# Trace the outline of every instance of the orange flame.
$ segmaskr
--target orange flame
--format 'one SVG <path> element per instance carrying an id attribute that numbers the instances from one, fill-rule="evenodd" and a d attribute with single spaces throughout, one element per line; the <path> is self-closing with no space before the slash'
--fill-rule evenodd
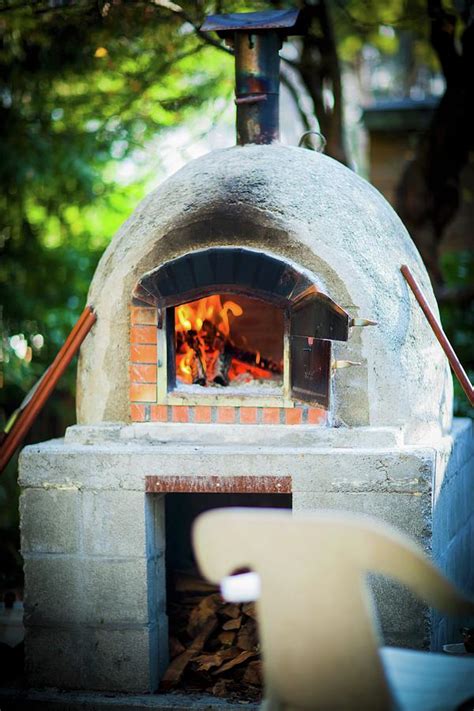
<path id="1" fill-rule="evenodd" d="M 185 334 L 194 330 L 201 351 L 206 352 L 205 362 L 201 363 L 205 372 L 207 370 L 206 365 L 216 360 L 219 352 L 214 349 L 210 349 L 210 344 L 206 343 L 203 331 L 203 325 L 207 322 L 213 324 L 221 336 L 228 340 L 231 328 L 229 314 L 239 318 L 243 313 L 243 309 L 233 301 L 225 301 L 223 305 L 219 295 L 213 295 L 180 306 L 175 309 L 175 332 Z M 189 383 L 193 382 L 192 364 L 195 357 L 195 351 L 184 341 L 176 357 L 176 370 L 178 378 L 183 382 Z"/>
<path id="2" fill-rule="evenodd" d="M 215 382 L 213 378 L 223 372 L 219 370 L 220 356 L 224 358 L 233 350 L 225 345 L 235 346 L 231 336 L 232 320 L 243 314 L 243 309 L 238 303 L 228 300 L 223 303 L 220 295 L 213 295 L 175 307 L 176 375 L 180 382 L 192 384 L 197 383 L 204 385 Z M 263 366 L 261 353 L 256 350 L 254 363 L 241 360 L 232 356 L 224 377 L 230 382 L 238 378 L 240 382 L 245 381 L 267 379 L 273 377 L 270 371 Z M 246 348 L 248 342 L 244 335 L 240 339 Z"/>

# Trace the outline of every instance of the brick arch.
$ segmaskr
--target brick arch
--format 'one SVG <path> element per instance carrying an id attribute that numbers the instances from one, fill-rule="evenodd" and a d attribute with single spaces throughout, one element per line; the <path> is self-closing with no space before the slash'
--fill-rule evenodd
<path id="1" fill-rule="evenodd" d="M 309 289 L 320 291 L 309 275 L 289 262 L 266 252 L 240 247 L 212 247 L 207 249 L 196 250 L 169 261 L 144 275 L 134 288 L 133 296 L 146 303 L 160 307 L 171 306 L 215 292 L 217 287 L 222 292 L 240 293 L 270 301 L 283 307 L 294 302 Z"/>

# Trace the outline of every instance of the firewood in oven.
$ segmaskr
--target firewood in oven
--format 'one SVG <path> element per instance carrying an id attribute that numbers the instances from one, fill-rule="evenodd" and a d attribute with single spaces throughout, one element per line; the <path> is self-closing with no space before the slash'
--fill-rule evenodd
<path id="1" fill-rule="evenodd" d="M 239 348 L 233 344 L 229 344 L 227 349 L 231 357 L 243 363 L 251 365 L 276 374 L 282 374 L 282 364 L 275 361 L 270 358 L 261 357 L 258 353 L 250 350 L 246 350 Z"/>
<path id="2" fill-rule="evenodd" d="M 215 350 L 217 344 L 215 343 L 219 333 L 217 327 L 209 320 L 205 319 L 203 322 L 200 333 L 201 338 L 206 349 L 210 351 Z"/>
<path id="3" fill-rule="evenodd" d="M 225 386 L 229 385 L 229 372 L 232 360 L 232 357 L 226 347 L 222 352 L 218 352 L 217 356 L 214 361 L 213 366 L 212 376 L 208 377 L 211 382 L 218 385 Z"/>
<path id="4" fill-rule="evenodd" d="M 193 384 L 205 386 L 206 384 L 206 374 L 204 366 L 199 353 L 195 349 L 191 364 L 191 372 L 192 380 Z"/>
<path id="5" fill-rule="evenodd" d="M 202 356 L 200 340 L 198 334 L 195 330 L 190 329 L 186 332 L 185 341 L 187 345 L 191 350 L 193 354 L 190 364 L 192 381 L 193 384 L 202 385 L 206 385 L 206 371 Z"/>

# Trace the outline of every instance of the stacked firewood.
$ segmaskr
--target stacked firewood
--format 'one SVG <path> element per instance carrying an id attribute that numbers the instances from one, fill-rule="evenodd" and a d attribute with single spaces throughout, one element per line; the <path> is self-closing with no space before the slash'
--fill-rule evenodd
<path id="1" fill-rule="evenodd" d="M 206 692 L 217 696 L 245 700 L 259 700 L 261 696 L 262 675 L 257 630 L 255 607 L 252 603 L 236 604 L 225 602 L 215 588 L 194 575 L 182 573 L 175 575 L 172 598 L 168 605 L 170 636 L 170 664 L 162 679 L 161 686 L 163 690 L 175 689 Z"/>

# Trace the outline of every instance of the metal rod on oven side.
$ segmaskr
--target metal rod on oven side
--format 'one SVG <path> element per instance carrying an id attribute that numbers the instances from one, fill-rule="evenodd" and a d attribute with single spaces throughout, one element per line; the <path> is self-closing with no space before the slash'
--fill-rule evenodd
<path id="1" fill-rule="evenodd" d="M 25 403 L 3 441 L 0 450 L 0 473 L 3 472 L 14 453 L 25 437 L 48 399 L 57 383 L 74 356 L 96 320 L 96 315 L 91 306 L 87 306 L 82 313 L 53 362 L 35 388 L 33 393 L 25 399 Z"/>
<path id="2" fill-rule="evenodd" d="M 468 376 L 464 369 L 448 339 L 434 315 L 425 297 L 407 265 L 401 265 L 401 272 L 409 285 L 423 312 L 435 335 L 447 357 L 453 371 L 468 399 L 471 405 L 474 405 L 474 388 L 470 381 Z"/>

